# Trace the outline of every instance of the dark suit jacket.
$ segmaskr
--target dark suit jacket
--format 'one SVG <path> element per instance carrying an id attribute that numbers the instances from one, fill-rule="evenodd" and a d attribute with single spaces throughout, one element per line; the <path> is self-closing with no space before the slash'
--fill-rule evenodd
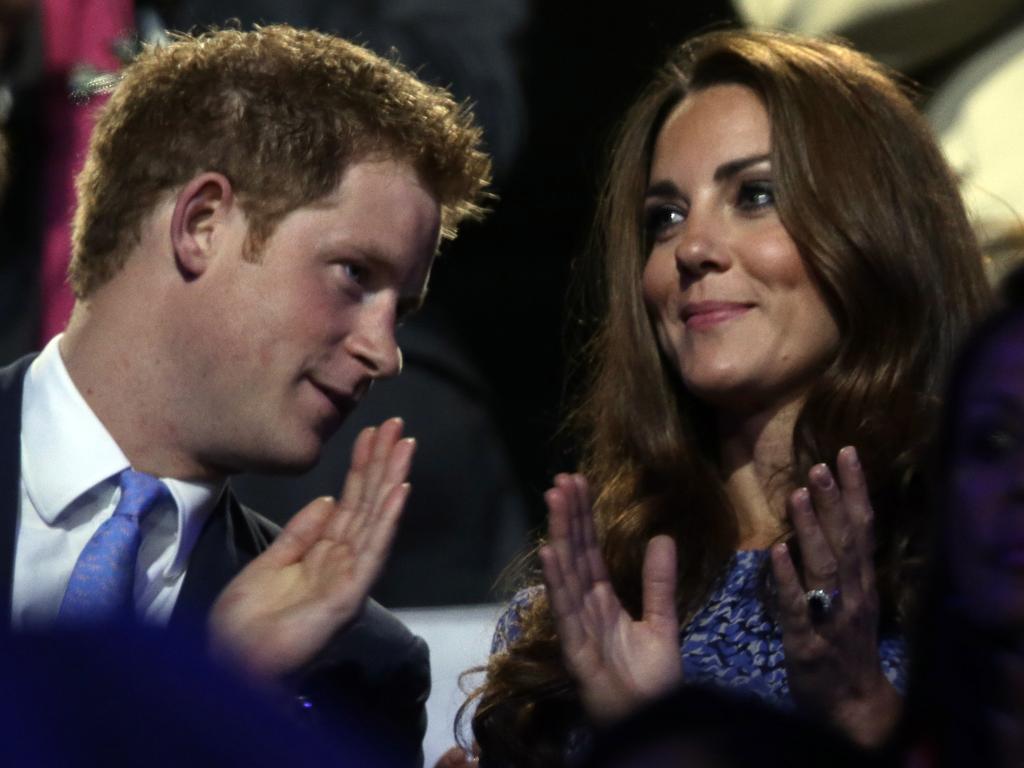
<path id="1" fill-rule="evenodd" d="M 421 743 L 426 726 L 425 704 L 430 683 L 427 645 L 378 603 L 369 599 L 361 617 L 333 638 L 326 648 L 290 681 L 296 692 L 312 705 L 310 716 L 328 725 L 333 718 L 358 721 L 371 731 L 378 730 L 381 747 L 393 752 L 399 765 L 422 764 Z M 204 627 L 205 616 L 218 594 L 237 572 L 265 549 L 276 534 L 277 527 L 236 500 L 229 487 L 224 492 L 201 533 L 191 554 L 182 588 L 170 620 L 175 628 Z M 0 370 L 0 626 L 10 623 L 20 470 L 20 422 L 24 374 L 33 358 L 26 357 Z"/>

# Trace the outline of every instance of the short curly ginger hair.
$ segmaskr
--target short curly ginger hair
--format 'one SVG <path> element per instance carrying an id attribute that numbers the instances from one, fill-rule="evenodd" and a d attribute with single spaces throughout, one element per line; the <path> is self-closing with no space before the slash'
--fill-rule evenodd
<path id="1" fill-rule="evenodd" d="M 466 105 L 457 103 L 447 90 L 422 82 L 401 65 L 346 40 L 319 32 L 275 24 L 250 31 L 214 30 L 197 36 L 177 35 L 171 45 L 148 47 L 125 69 L 108 103 L 102 107 L 77 184 L 78 204 L 75 216 L 69 281 L 78 299 L 87 297 L 123 267 L 131 246 L 139 240 L 141 223 L 163 196 L 204 171 L 221 172 L 229 179 L 251 223 L 246 257 L 257 260 L 260 247 L 285 214 L 334 192 L 346 168 L 359 160 L 380 157 L 410 162 L 441 205 L 442 236 L 452 239 L 461 221 L 481 217 L 491 173 L 490 158 L 481 150 L 482 132 Z"/>

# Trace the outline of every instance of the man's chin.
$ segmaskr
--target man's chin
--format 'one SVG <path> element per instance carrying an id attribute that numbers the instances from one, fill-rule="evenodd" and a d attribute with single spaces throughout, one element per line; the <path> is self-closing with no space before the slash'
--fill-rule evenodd
<path id="1" fill-rule="evenodd" d="M 299 475 L 309 471 L 319 462 L 323 447 L 323 442 L 312 439 L 302 451 L 294 443 L 277 451 L 267 451 L 263 453 L 246 457 L 241 472 L 261 474 Z"/>

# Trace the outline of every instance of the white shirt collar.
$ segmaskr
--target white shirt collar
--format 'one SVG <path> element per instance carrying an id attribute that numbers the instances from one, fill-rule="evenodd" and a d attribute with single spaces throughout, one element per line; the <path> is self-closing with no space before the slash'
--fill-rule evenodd
<path id="1" fill-rule="evenodd" d="M 22 411 L 22 475 L 27 494 L 41 517 L 48 525 L 54 525 L 71 504 L 83 494 L 130 466 L 127 458 L 74 385 L 60 355 L 59 335 L 51 340 L 29 368 L 25 378 Z M 161 478 L 169 489 L 177 509 L 177 533 L 174 544 L 176 550 L 165 574 L 169 579 L 177 576 L 184 568 L 201 529 L 224 487 L 224 482 L 207 483 Z"/>

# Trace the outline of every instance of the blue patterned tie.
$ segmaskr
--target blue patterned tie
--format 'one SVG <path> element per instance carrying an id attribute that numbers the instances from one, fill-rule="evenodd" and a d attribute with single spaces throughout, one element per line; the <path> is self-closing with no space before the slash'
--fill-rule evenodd
<path id="1" fill-rule="evenodd" d="M 169 497 L 169 490 L 161 481 L 149 475 L 128 469 L 119 474 L 118 481 L 122 494 L 111 517 L 102 524 L 86 544 L 73 569 L 58 614 L 58 622 L 74 623 L 99 621 L 132 614 L 133 590 L 136 565 L 141 539 L 140 518 L 156 507 L 161 500 Z"/>

